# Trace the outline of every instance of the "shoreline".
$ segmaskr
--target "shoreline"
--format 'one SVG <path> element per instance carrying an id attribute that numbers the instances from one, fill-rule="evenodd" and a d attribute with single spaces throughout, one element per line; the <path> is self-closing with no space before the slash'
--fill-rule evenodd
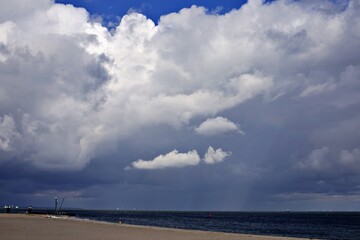
<path id="1" fill-rule="evenodd" d="M 149 239 L 164 240 L 245 240 L 273 240 L 277 239 L 288 240 L 300 240 L 309 238 L 300 238 L 269 236 L 244 234 L 216 232 L 170 228 L 147 226 L 134 225 L 119 223 L 115 223 L 64 216 L 23 214 L 0 214 L 0 235 L 5 239 L 11 240 L 15 239 L 19 240 L 24 239 L 32 240 L 39 239 L 70 239 L 98 239 L 145 240 Z"/>

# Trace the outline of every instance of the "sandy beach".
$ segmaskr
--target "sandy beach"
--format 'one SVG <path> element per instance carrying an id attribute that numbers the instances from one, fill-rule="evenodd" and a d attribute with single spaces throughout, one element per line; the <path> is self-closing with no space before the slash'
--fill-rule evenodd
<path id="1" fill-rule="evenodd" d="M 96 239 L 108 240 L 112 239 L 127 240 L 270 240 L 281 239 L 285 240 L 298 239 L 300 238 L 287 238 L 264 236 L 260 236 L 240 234 L 220 233 L 162 228 L 137 226 L 122 224 L 93 221 L 73 218 L 50 218 L 49 216 L 41 215 L 9 214 L 0 214 L 0 233 L 1 239 L 8 240 L 34 240 L 51 239 L 55 240 L 60 239 L 74 240 L 85 239 L 89 240 Z"/>

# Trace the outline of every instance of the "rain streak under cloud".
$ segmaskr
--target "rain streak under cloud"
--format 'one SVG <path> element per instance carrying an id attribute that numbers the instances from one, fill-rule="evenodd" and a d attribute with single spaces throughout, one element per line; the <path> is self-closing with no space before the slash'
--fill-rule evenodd
<path id="1" fill-rule="evenodd" d="M 264 4 L 261 0 L 250 0 L 238 9 L 220 14 L 196 5 L 162 16 L 156 24 L 145 15 L 131 11 L 112 29 L 107 28 L 85 9 L 44 0 L 31 3 L 15 0 L 1 1 L 0 20 L 0 174 L 1 195 L 8 201 L 45 203 L 55 194 L 71 196 L 73 206 L 99 207 L 102 202 L 108 207 L 155 209 L 198 209 L 235 210 L 264 209 L 277 210 L 295 208 L 302 210 L 351 209 L 359 210 L 360 133 L 360 4 L 357 0 L 341 1 L 276 1 Z"/>

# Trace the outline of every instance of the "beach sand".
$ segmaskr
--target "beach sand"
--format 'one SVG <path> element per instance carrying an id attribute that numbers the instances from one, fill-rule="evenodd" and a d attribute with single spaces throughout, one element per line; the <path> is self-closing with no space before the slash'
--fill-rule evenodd
<path id="1" fill-rule="evenodd" d="M 131 225 L 85 220 L 73 218 L 49 218 L 49 216 L 41 215 L 9 214 L 0 214 L 0 239 L 9 240 L 45 240 L 49 239 L 56 240 L 60 239 L 73 240 L 90 240 L 94 239 L 109 240 L 186 240 L 272 240 L 279 239 L 288 240 L 297 238 L 285 238 L 265 236 L 246 235 L 242 234 L 219 233 L 187 230 L 183 230 L 163 228 L 135 226 Z"/>

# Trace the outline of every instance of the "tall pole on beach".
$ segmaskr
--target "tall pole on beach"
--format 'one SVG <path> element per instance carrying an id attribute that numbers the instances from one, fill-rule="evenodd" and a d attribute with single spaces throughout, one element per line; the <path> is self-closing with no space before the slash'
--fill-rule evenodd
<path id="1" fill-rule="evenodd" d="M 55 197 L 55 214 L 57 214 L 57 211 L 58 199 L 59 198 Z"/>

